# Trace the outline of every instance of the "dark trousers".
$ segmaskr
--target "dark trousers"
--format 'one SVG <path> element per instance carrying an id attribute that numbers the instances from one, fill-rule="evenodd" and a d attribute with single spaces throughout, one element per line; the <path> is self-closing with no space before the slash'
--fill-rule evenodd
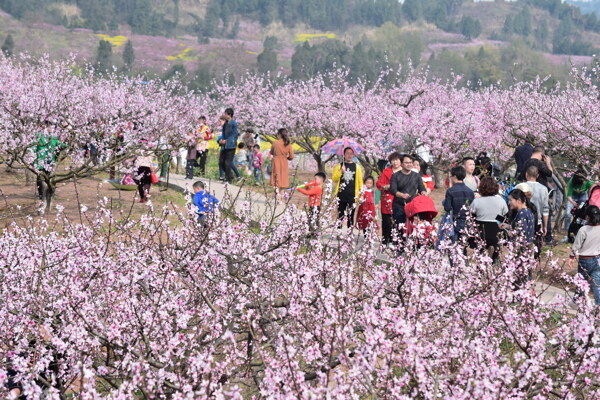
<path id="1" fill-rule="evenodd" d="M 393 217 L 394 221 L 397 225 L 406 223 L 406 215 L 404 209 L 404 205 L 398 204 L 393 204 Z"/>
<path id="2" fill-rule="evenodd" d="M 386 214 L 382 213 L 382 228 L 383 244 L 387 244 L 392 242 L 392 234 L 393 222 L 393 218 L 392 214 Z"/>
<path id="3" fill-rule="evenodd" d="M 493 222 L 485 221 L 477 221 L 477 223 L 481 239 L 484 241 L 486 249 L 491 253 L 491 257 L 493 261 L 499 260 L 499 241 L 500 229 L 498 223 L 494 221 Z M 477 248 L 477 244 L 471 246 L 471 248 Z"/>
<path id="4" fill-rule="evenodd" d="M 43 177 L 39 172 L 36 180 L 36 184 L 38 192 L 38 197 L 42 200 L 46 200 L 47 186 L 46 182 Z"/>
<path id="5" fill-rule="evenodd" d="M 138 190 L 141 200 L 147 199 L 147 194 L 149 193 L 151 185 L 151 170 L 149 167 L 139 166 L 137 172 L 137 174 L 134 180 L 138 186 Z"/>
<path id="6" fill-rule="evenodd" d="M 353 226 L 354 222 L 355 204 L 354 200 L 349 201 L 339 200 L 338 207 L 338 218 L 341 228 L 341 223 L 346 216 L 347 218 L 347 227 L 350 228 Z"/>
<path id="7" fill-rule="evenodd" d="M 194 175 L 194 168 L 196 165 L 196 160 L 194 159 L 187 159 L 186 162 L 186 179 L 192 179 Z"/>
<path id="8" fill-rule="evenodd" d="M 547 244 L 548 243 L 552 242 L 553 239 L 552 234 L 552 218 L 553 210 L 554 209 L 550 208 L 548 218 L 548 222 L 546 236 L 545 235 L 544 240 Z"/>
<path id="9" fill-rule="evenodd" d="M 233 160 L 235 153 L 235 149 L 223 149 L 220 154 L 219 165 L 224 170 L 226 180 L 231 183 L 233 179 L 233 174 L 232 170 Z"/>
<path id="10" fill-rule="evenodd" d="M 206 170 L 206 164 L 207 160 L 208 150 L 206 150 L 198 152 L 197 163 L 198 167 L 199 165 L 200 173 L 203 175 L 207 174 L 206 173 L 205 168 Z"/>

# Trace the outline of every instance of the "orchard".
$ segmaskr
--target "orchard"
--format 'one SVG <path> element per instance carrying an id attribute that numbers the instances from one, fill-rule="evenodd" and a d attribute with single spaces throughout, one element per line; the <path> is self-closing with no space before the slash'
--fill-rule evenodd
<path id="1" fill-rule="evenodd" d="M 548 305 L 535 291 L 549 273 L 558 276 L 574 289 L 589 291 L 586 280 L 563 273 L 563 264 L 549 255 L 524 286 L 515 288 L 515 279 L 534 264 L 532 256 L 515 250 L 520 243 L 506 242 L 502 263 L 496 263 L 484 252 L 464 252 L 458 245 L 442 242 L 439 249 L 422 248 L 408 239 L 401 256 L 381 257 L 382 246 L 376 234 L 369 232 L 359 248 L 351 236 L 338 235 L 334 221 L 324 220 L 315 237 L 307 235 L 307 215 L 293 205 L 271 222 L 251 221 L 249 209 L 234 216 L 215 212 L 205 229 L 198 229 L 192 209 L 165 207 L 134 221 L 117 217 L 102 198 L 96 212 L 82 207 L 79 221 L 68 220 L 58 208 L 51 220 L 29 218 L 0 232 L 0 397 L 8 398 L 11 387 L 18 387 L 27 399 L 376 399 L 600 399 L 600 339 L 596 333 L 600 311 L 587 296 L 564 297 Z M 598 174 L 600 153 L 600 96 L 593 71 L 576 71 L 571 85 L 545 90 L 542 81 L 515 84 L 509 89 L 468 90 L 415 72 L 405 78 L 385 76 L 373 83 L 348 84 L 343 70 L 303 82 L 249 76 L 236 85 L 218 84 L 208 96 L 186 92 L 175 82 L 130 80 L 73 69 L 68 61 L 0 60 L 0 162 L 13 169 L 27 170 L 49 187 L 41 209 L 55 213 L 52 202 L 58 183 L 105 172 L 146 151 L 176 151 L 188 141 L 198 115 L 214 116 L 226 107 L 234 107 L 240 126 L 258 128 L 264 140 L 272 140 L 277 128 L 287 128 L 293 141 L 315 161 L 315 169 L 323 170 L 331 157 L 320 150 L 327 141 L 344 136 L 355 139 L 367 149 L 359 158 L 365 169 L 375 169 L 376 162 L 397 148 L 412 153 L 426 147 L 439 177 L 461 157 L 486 151 L 507 171 L 516 145 L 532 136 L 552 153 L 562 180 L 579 166 Z M 52 163 L 35 156 L 35 150 L 41 139 L 54 139 L 58 156 Z M 329 185 L 322 206 L 325 214 L 336 206 Z M 89 147 L 96 149 L 97 157 L 90 157 Z"/>

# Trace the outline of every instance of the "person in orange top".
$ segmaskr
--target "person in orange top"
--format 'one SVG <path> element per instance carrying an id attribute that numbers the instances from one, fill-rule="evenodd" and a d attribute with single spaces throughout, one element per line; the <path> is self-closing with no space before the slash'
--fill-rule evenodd
<path id="1" fill-rule="evenodd" d="M 326 178 L 326 174 L 319 172 L 314 175 L 314 180 L 301 187 L 296 188 L 299 192 L 309 196 L 308 201 L 308 213 L 309 231 L 311 236 L 315 236 L 314 235 L 319 226 L 320 207 L 323 190 L 323 184 Z"/>
<path id="2" fill-rule="evenodd" d="M 287 188 L 289 187 L 289 169 L 288 162 L 294 158 L 294 152 L 286 128 L 280 128 L 277 133 L 277 140 L 272 143 L 271 154 L 273 157 L 272 163 L 271 184 L 275 189 L 277 196 L 279 193 L 280 189 Z"/>

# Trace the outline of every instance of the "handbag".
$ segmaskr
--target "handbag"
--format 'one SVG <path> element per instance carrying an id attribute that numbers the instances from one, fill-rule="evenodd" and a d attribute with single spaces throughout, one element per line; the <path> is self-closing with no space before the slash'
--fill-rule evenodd
<path id="1" fill-rule="evenodd" d="M 151 183 L 154 184 L 155 184 L 159 182 L 159 179 L 157 175 L 155 174 L 157 173 L 152 172 L 150 177 L 151 179 Z"/>
<path id="2" fill-rule="evenodd" d="M 442 219 L 439 226 L 438 236 L 436 244 L 436 249 L 439 250 L 441 243 L 448 240 L 451 240 L 455 234 L 454 229 L 454 220 L 452 212 L 448 212 L 450 213 L 445 214 Z"/>

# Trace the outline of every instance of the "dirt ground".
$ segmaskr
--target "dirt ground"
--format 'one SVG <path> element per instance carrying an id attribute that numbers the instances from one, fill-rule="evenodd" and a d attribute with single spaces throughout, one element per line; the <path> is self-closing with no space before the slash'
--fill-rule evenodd
<path id="1" fill-rule="evenodd" d="M 64 208 L 63 214 L 73 221 L 78 221 L 80 208 L 84 204 L 91 213 L 97 208 L 99 199 L 107 198 L 114 211 L 124 216 L 130 214 L 132 218 L 138 218 L 149 210 L 148 205 L 139 203 L 139 198 L 135 197 L 136 191 L 120 191 L 114 188 L 108 183 L 101 182 L 109 177 L 102 175 L 59 184 L 53 208 L 41 217 L 38 212 L 41 203 L 37 196 L 37 190 L 35 184 L 27 185 L 24 173 L 20 171 L 7 171 L 3 169 L 0 172 L 0 229 L 4 229 L 8 225 L 14 222 L 22 223 L 24 219 L 31 216 L 36 220 L 47 219 L 54 219 L 58 208 Z M 163 205 L 168 204 L 178 207 L 185 207 L 185 200 L 182 194 L 173 190 L 162 191 L 160 187 L 154 185 L 151 190 L 151 199 L 156 213 L 160 211 Z"/>
<path id="2" fill-rule="evenodd" d="M 124 217 L 137 218 L 148 212 L 149 208 L 147 204 L 140 204 L 134 191 L 118 191 L 108 183 L 102 183 L 107 176 L 99 176 L 66 182 L 59 185 L 53 209 L 41 217 L 38 212 L 41 203 L 37 197 L 35 184 L 26 185 L 25 174 L 21 172 L 1 170 L 0 175 L 0 230 L 5 228 L 13 222 L 20 224 L 24 222 L 26 218 L 31 217 L 35 220 L 54 220 L 57 213 L 57 206 L 64 208 L 63 214 L 73 221 L 79 220 L 79 210 L 84 204 L 91 213 L 95 210 L 100 199 L 107 198 L 114 211 Z M 165 204 L 174 207 L 185 207 L 185 200 L 182 194 L 173 190 L 164 190 L 158 186 L 153 186 L 151 192 L 155 213 L 159 212 Z M 571 245 L 561 244 L 551 249 L 553 253 L 551 259 L 558 259 L 559 263 L 564 265 L 565 271 L 572 275 L 576 273 L 576 269 L 569 270 L 566 263 Z M 442 201 L 445 196 L 445 188 L 433 190 L 431 196 L 440 214 L 443 210 Z M 296 191 L 291 192 L 290 203 L 302 208 L 307 202 L 307 196 Z M 314 174 L 307 172 L 299 172 L 294 182 L 297 185 L 312 180 Z M 274 196 L 273 188 L 254 186 L 253 189 L 269 196 Z M 543 252 L 542 264 L 548 260 L 546 247 Z M 560 240 L 562 233 L 555 234 L 555 239 Z M 554 277 L 549 279 L 555 281 Z"/>

